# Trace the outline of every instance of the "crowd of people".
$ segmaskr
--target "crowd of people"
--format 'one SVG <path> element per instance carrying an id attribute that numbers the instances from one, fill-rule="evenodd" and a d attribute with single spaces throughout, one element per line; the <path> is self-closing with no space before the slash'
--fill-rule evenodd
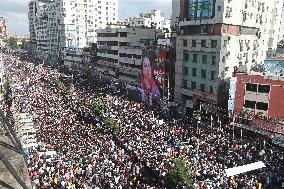
<path id="1" fill-rule="evenodd" d="M 170 188 L 167 184 L 167 177 L 177 158 L 185 160 L 192 171 L 192 187 L 199 189 L 236 188 L 244 189 L 277 188 L 284 188 L 284 152 L 263 142 L 262 138 L 247 138 L 232 140 L 232 134 L 217 122 L 211 124 L 210 120 L 197 122 L 193 119 L 187 118 L 181 116 L 177 119 L 169 119 L 168 115 L 163 115 L 162 107 L 145 104 L 139 102 L 129 101 L 126 95 L 113 94 L 105 81 L 90 81 L 86 77 L 75 72 L 71 73 L 58 72 L 58 70 L 36 65 L 7 55 L 5 59 L 5 65 L 8 76 L 11 80 L 11 85 L 17 84 L 17 87 L 13 88 L 13 102 L 11 107 L 3 106 L 5 111 L 28 113 L 33 116 L 35 126 L 37 130 L 36 139 L 42 145 L 28 149 L 29 176 L 36 188 L 60 188 L 64 189 L 87 188 L 113 188 L 117 189 L 132 188 L 144 188 L 161 189 Z M 226 176 L 224 169 L 252 163 L 258 161 L 263 161 L 267 167 L 231 177 Z M 107 104 L 107 111 L 104 116 L 97 115 L 90 104 L 96 99 L 100 99 Z M 115 132 L 104 122 L 104 117 L 109 117 L 116 121 L 119 129 Z M 55 151 L 56 155 L 52 159 L 43 153 L 49 151 Z M 180 188 L 187 188 L 180 183 Z"/>

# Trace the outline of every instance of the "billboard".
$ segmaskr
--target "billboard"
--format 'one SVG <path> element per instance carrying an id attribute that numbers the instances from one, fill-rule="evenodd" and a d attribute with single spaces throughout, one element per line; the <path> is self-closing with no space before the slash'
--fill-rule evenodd
<path id="1" fill-rule="evenodd" d="M 236 77 L 232 77 L 230 80 L 229 93 L 228 105 L 228 109 L 229 111 L 233 111 L 234 109 L 235 97 L 236 91 L 237 79 Z"/>
<path id="2" fill-rule="evenodd" d="M 160 100 L 162 96 L 162 91 L 164 87 L 165 77 L 165 68 L 166 56 L 166 52 L 158 49 L 155 50 L 151 49 L 146 49 L 144 50 L 143 51 L 141 69 L 141 87 L 144 91 L 144 96 L 145 100 L 149 100 L 150 98 L 153 100 Z"/>
<path id="3" fill-rule="evenodd" d="M 215 4 L 216 0 L 189 0 L 189 12 L 188 10 L 189 15 L 188 16 L 193 19 L 209 19 L 214 17 L 215 15 Z"/>

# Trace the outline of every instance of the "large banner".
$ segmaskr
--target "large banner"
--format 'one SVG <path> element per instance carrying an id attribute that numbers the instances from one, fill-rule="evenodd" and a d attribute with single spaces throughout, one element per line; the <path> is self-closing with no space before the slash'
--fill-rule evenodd
<path id="1" fill-rule="evenodd" d="M 141 70 L 141 86 L 144 91 L 145 97 L 144 95 L 145 100 L 150 100 L 148 99 L 156 100 L 160 100 L 162 96 L 162 92 L 164 88 L 165 76 L 165 71 L 166 53 L 165 51 L 148 49 L 143 51 Z"/>
<path id="2" fill-rule="evenodd" d="M 188 16 L 193 19 L 206 19 L 213 18 L 215 15 L 215 4 L 216 0 L 189 0 L 189 14 Z"/>

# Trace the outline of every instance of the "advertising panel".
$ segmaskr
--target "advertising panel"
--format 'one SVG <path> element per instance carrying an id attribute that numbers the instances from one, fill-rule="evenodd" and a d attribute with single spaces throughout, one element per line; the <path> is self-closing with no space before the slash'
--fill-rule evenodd
<path id="1" fill-rule="evenodd" d="M 165 51 L 148 49 L 147 50 L 143 50 L 141 69 L 141 86 L 144 91 L 145 96 L 145 100 L 149 100 L 150 97 L 153 100 L 160 100 L 162 95 L 162 90 L 164 86 L 165 76 L 165 69 L 166 55 Z"/>
<path id="2" fill-rule="evenodd" d="M 215 15 L 215 0 L 189 0 L 189 14 L 188 16 L 193 19 L 209 19 L 214 17 Z"/>

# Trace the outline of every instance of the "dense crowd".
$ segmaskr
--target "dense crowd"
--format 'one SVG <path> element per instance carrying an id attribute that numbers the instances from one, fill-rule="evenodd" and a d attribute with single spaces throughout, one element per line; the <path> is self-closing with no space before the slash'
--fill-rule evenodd
<path id="1" fill-rule="evenodd" d="M 232 140 L 232 134 L 215 122 L 211 125 L 209 121 L 198 122 L 181 116 L 177 119 L 170 119 L 158 105 L 152 106 L 137 102 L 129 101 L 126 95 L 114 95 L 105 82 L 98 81 L 94 82 L 89 81 L 86 77 L 77 73 L 65 73 L 6 56 L 5 64 L 8 76 L 12 81 L 11 85 L 18 85 L 13 90 L 13 103 L 9 109 L 6 104 L 4 111 L 23 112 L 31 114 L 37 129 L 36 138 L 42 145 L 28 150 L 29 176 L 36 188 L 103 188 L 153 188 L 157 189 L 168 188 L 166 178 L 174 164 L 176 158 L 184 159 L 193 172 L 193 188 L 204 189 L 227 188 L 257 189 L 264 188 L 284 188 L 284 152 L 272 146 L 267 146 L 261 138 L 253 139 L 245 138 L 241 140 Z M 108 104 L 107 113 L 103 116 L 112 118 L 118 123 L 119 129 L 115 135 L 100 116 L 96 115 L 91 106 L 91 102 L 98 98 Z M 263 161 L 267 167 L 261 169 L 232 177 L 226 177 L 224 169 L 251 163 L 258 161 Z M 41 153 L 45 151 L 56 151 L 56 157 L 51 160 L 45 155 Z M 161 122 L 162 117 L 167 117 Z"/>

